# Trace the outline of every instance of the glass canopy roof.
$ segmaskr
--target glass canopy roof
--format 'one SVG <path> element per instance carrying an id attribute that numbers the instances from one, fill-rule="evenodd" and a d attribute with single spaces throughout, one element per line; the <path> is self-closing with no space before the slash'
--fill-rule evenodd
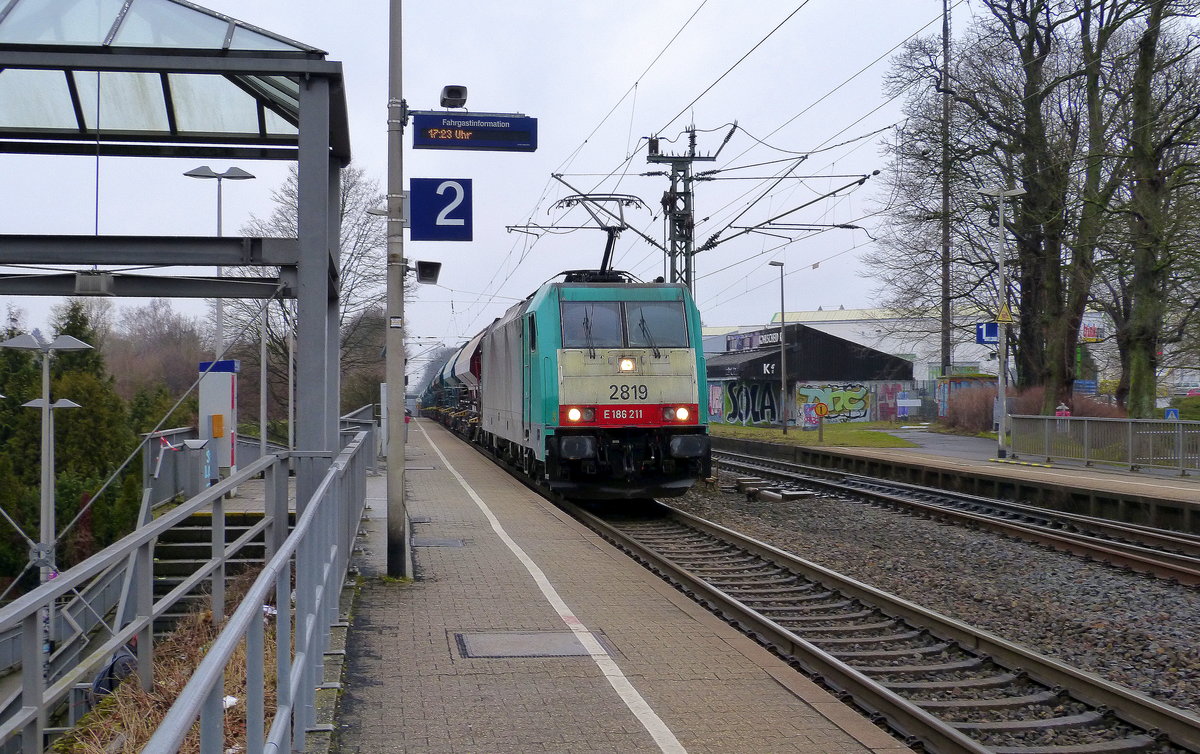
<path id="1" fill-rule="evenodd" d="M 307 69 L 294 61 L 324 61 L 325 52 L 183 0 L 0 0 L 0 143 L 1 151 L 17 151 L 11 140 L 36 140 L 253 144 L 263 146 L 295 146 L 298 137 L 300 72 Z"/>

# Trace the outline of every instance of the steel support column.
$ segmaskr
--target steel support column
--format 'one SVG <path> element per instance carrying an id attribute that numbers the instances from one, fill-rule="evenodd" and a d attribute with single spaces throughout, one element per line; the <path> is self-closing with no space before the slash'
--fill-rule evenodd
<path id="1" fill-rule="evenodd" d="M 329 80 L 315 76 L 300 83 L 300 156 L 298 168 L 298 234 L 299 244 L 298 284 L 297 402 L 306 408 L 297 413 L 296 446 L 299 451 L 333 451 L 336 442 L 337 422 L 329 422 L 330 374 L 337 374 L 337 362 L 331 364 L 328 350 L 331 253 L 334 243 L 328 218 L 331 163 L 329 155 Z M 302 464 L 297 475 L 297 506 L 302 509 L 314 492 L 319 477 L 312 464 Z"/>

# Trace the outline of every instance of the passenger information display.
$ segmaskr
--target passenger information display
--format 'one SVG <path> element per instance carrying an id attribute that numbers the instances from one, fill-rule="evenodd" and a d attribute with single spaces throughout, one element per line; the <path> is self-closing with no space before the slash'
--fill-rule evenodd
<path id="1" fill-rule="evenodd" d="M 537 147 L 537 118 L 522 116 L 437 112 L 413 112 L 413 148 L 432 149 L 533 152 Z"/>

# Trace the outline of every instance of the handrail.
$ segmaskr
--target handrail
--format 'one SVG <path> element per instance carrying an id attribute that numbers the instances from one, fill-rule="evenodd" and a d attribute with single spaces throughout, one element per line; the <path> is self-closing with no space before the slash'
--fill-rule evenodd
<path id="1" fill-rule="evenodd" d="M 1200 422 L 1174 419 L 1127 419 L 1100 417 L 1013 415 L 1011 444 L 1014 456 L 1021 455 L 1083 461 L 1086 465 L 1101 464 L 1123 466 L 1132 471 L 1142 468 L 1159 468 L 1175 470 L 1181 475 L 1200 470 Z"/>
<path id="2" fill-rule="evenodd" d="M 240 627 L 231 633 L 229 625 L 218 637 L 220 648 L 246 635 L 262 658 L 263 620 L 245 622 L 248 612 L 261 616 L 262 598 L 274 580 L 279 613 L 276 638 L 282 648 L 291 646 L 295 630 L 295 656 L 279 657 L 276 718 L 288 724 L 273 726 L 268 740 L 302 748 L 306 728 L 315 717 L 313 701 L 320 679 L 331 626 L 337 619 L 338 599 L 365 502 L 366 475 L 376 464 L 374 425 L 351 414 L 342 425 L 343 450 L 282 452 L 257 459 L 95 554 L 0 608 L 0 635 L 7 631 L 23 637 L 39 637 L 46 610 L 62 597 L 92 589 L 101 575 L 124 570 L 128 593 L 122 599 L 121 615 L 103 619 L 112 623 L 106 638 L 75 646 L 64 643 L 55 656 L 68 650 L 77 654 L 70 666 L 47 677 L 42 642 L 19 640 L 22 682 L 9 713 L 0 723 L 0 750 L 18 739 L 22 751 L 42 752 L 50 715 L 118 649 L 137 636 L 137 673 L 145 689 L 153 685 L 153 623 L 185 595 L 211 580 L 214 620 L 222 621 L 225 565 L 253 539 L 266 540 L 268 567 L 251 588 L 251 594 L 227 621 Z M 212 510 L 212 556 L 193 567 L 178 586 L 156 600 L 153 590 L 153 558 L 158 538 L 197 512 Z M 265 491 L 263 520 L 232 542 L 225 541 L 224 497 L 261 474 Z M 299 534 L 288 535 L 289 472 L 292 467 L 312 481 L 314 491 L 307 500 L 297 502 Z M 258 692 L 250 687 L 247 703 L 259 705 L 258 723 L 248 720 L 248 751 L 263 751 L 262 668 L 260 662 Z M 211 741 L 212 720 L 223 713 L 219 695 L 204 699 L 205 739 Z M 295 560 L 295 606 L 292 610 L 291 568 L 282 565 Z M 367 406 L 354 413 L 367 416 L 373 407 Z M 247 667 L 252 686 L 256 672 Z M 146 751 L 161 751 L 155 743 Z"/>
<path id="3" fill-rule="evenodd" d="M 195 512 L 210 505 L 232 489 L 254 477 L 279 461 L 276 457 L 269 457 L 255 462 L 182 504 L 62 573 L 58 577 L 39 586 L 0 608 L 0 631 L 17 625 L 22 614 L 77 588 L 108 567 L 125 558 L 133 549 L 150 541 L 181 522 Z"/>
<path id="4" fill-rule="evenodd" d="M 138 656 L 139 674 L 148 686 L 152 667 L 151 621 L 166 609 L 164 604 L 152 605 L 152 547 L 157 538 L 198 510 L 210 507 L 219 510 L 224 495 L 239 484 L 282 463 L 282 459 L 270 457 L 252 463 L 234 475 L 128 535 L 43 584 L 0 608 L 0 632 L 19 628 L 22 636 L 22 682 L 20 696 L 20 709 L 0 724 L 0 745 L 20 732 L 23 751 L 41 751 L 49 711 L 57 706 L 80 681 L 87 680 L 96 667 L 134 636 L 139 636 Z M 39 616 L 61 596 L 75 592 L 113 567 L 126 567 L 132 558 L 135 567 L 143 574 L 138 588 L 136 617 L 90 650 L 87 656 L 56 678 L 44 678 L 41 641 L 24 641 L 25 636 L 39 636 Z M 226 553 L 216 565 L 209 564 L 208 572 L 219 571 L 228 557 Z M 214 589 L 214 602 L 220 592 Z"/>
<path id="5" fill-rule="evenodd" d="M 288 751 L 303 747 L 305 724 L 290 725 L 300 712 L 310 708 L 315 684 L 303 682 L 311 677 L 328 643 L 325 627 L 316 625 L 320 614 L 336 601 L 349 559 L 348 554 L 362 509 L 362 501 L 349 501 L 332 494 L 334 485 L 354 463 L 362 461 L 369 434 L 361 431 L 337 458 L 312 495 L 292 531 L 264 567 L 148 743 L 144 751 L 162 752 L 177 751 L 196 719 L 200 717 L 201 751 L 222 751 L 222 696 L 225 670 L 244 636 L 249 643 L 246 660 L 251 685 L 255 680 L 250 668 L 261 672 L 263 660 L 263 631 L 262 606 L 268 602 L 271 588 L 286 595 L 292 557 L 313 556 L 312 566 L 321 566 L 322 577 L 314 582 L 311 572 L 306 579 L 298 562 L 296 593 L 296 641 L 293 661 L 275 682 L 279 691 L 276 714 L 266 744 Z M 259 725 L 264 718 L 261 693 L 248 700 L 247 716 Z M 278 604 L 277 625 L 281 631 L 285 619 L 291 629 L 290 605 Z M 262 752 L 264 742 L 248 730 L 247 751 Z M 344 508 L 354 503 L 359 516 L 344 516 Z M 301 604 L 308 603 L 311 614 L 301 615 Z M 348 535 L 349 542 L 330 534 Z M 294 726 L 295 744 L 288 740 Z M 341 523 L 344 531 L 335 531 Z"/>

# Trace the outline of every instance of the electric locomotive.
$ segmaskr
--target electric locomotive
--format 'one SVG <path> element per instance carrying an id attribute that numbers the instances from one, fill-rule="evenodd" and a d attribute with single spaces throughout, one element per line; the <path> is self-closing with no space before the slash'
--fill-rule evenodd
<path id="1" fill-rule="evenodd" d="M 642 283 L 623 272 L 585 270 L 565 272 L 561 281 L 545 283 L 531 297 L 517 304 L 453 355 L 438 376 L 439 394 L 425 399 L 440 404 L 438 418 L 564 496 L 580 499 L 607 499 L 678 496 L 699 478 L 711 475 L 710 444 L 705 422 L 708 406 L 699 314 L 684 284 Z"/>

